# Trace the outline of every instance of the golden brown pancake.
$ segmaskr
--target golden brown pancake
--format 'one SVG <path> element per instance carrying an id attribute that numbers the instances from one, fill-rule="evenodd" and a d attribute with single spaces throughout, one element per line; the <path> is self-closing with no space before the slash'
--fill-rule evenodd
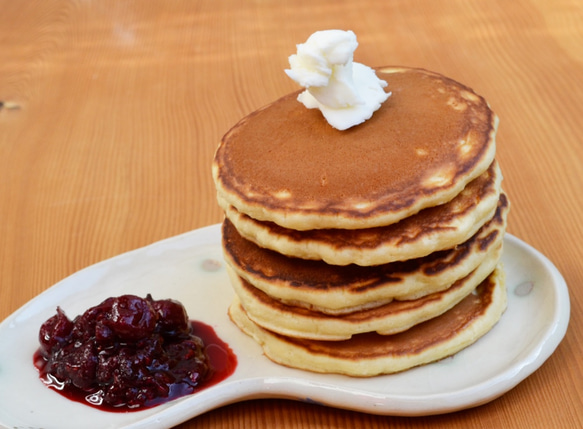
<path id="1" fill-rule="evenodd" d="M 213 164 L 213 175 L 217 189 L 219 202 L 224 209 L 233 206 L 239 212 L 261 221 L 273 222 L 285 228 L 300 230 L 331 228 L 349 229 L 382 226 L 397 222 L 425 208 L 445 203 L 455 197 L 466 185 L 484 172 L 494 159 L 497 118 L 484 99 L 467 87 L 443 76 L 425 70 L 400 67 L 388 67 L 377 70 L 378 77 L 387 81 L 392 95 L 366 123 L 341 132 L 331 127 L 316 110 L 307 109 L 296 100 L 298 93 L 292 93 L 245 117 L 224 136 L 216 152 Z"/>
<path id="2" fill-rule="evenodd" d="M 352 376 L 365 377 L 397 372 L 439 360 L 455 353 L 475 342 L 492 328 L 500 318 L 506 307 L 506 290 L 503 270 L 497 268 L 477 289 L 453 308 L 439 316 L 417 325 L 406 331 L 395 335 L 381 335 L 374 333 L 359 334 L 346 341 L 323 341 L 293 338 L 274 333 L 260 327 L 249 319 L 236 298 L 229 309 L 230 318 L 245 332 L 256 340 L 262 347 L 266 356 L 275 362 L 291 367 L 315 372 L 344 374 Z"/>
<path id="3" fill-rule="evenodd" d="M 322 260 L 333 265 L 343 265 L 354 264 L 366 266 L 375 265 L 423 257 L 431 253 L 453 247 L 469 239 L 494 215 L 500 197 L 502 176 L 497 163 L 493 162 L 489 169 L 470 183 L 450 202 L 425 209 L 420 212 L 397 223 L 382 227 L 349 230 L 329 229 L 298 231 L 285 228 L 271 222 L 262 222 L 251 218 L 231 208 L 226 211 L 226 215 L 243 237 L 261 246 L 288 256 L 306 259 Z"/>
<path id="4" fill-rule="evenodd" d="M 445 289 L 457 280 L 467 275 L 480 264 L 496 258 L 503 240 L 509 204 L 506 195 L 502 194 L 494 217 L 467 241 L 453 248 L 430 254 L 426 257 L 369 267 L 355 265 L 335 266 L 319 261 L 287 257 L 271 250 L 260 247 L 240 235 L 228 219 L 224 220 L 222 232 L 225 261 L 241 277 L 270 296 L 290 305 L 301 306 L 328 314 L 342 314 L 386 304 L 394 299 L 410 300 Z"/>
<path id="5" fill-rule="evenodd" d="M 401 301 L 395 300 L 385 304 L 342 315 L 331 315 L 301 307 L 289 305 L 270 297 L 235 274 L 228 265 L 227 269 L 234 289 L 248 317 L 258 325 L 275 333 L 293 337 L 332 341 L 348 339 L 355 334 L 374 332 L 384 335 L 393 334 L 404 331 L 417 324 L 438 316 L 458 303 L 474 290 L 496 267 L 501 257 L 502 249 L 501 245 L 495 249 L 495 254 L 465 277 L 456 281 L 445 290 L 426 295 L 418 299 Z"/>

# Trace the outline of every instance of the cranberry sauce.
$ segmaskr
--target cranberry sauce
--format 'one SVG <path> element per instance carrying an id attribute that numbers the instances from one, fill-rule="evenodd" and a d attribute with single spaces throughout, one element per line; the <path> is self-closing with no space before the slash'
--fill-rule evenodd
<path id="1" fill-rule="evenodd" d="M 173 300 L 153 300 L 149 294 L 145 299 L 132 295 L 124 295 L 116 298 L 109 298 L 73 320 L 69 319 L 61 309 L 41 326 L 39 333 L 40 346 L 34 356 L 34 362 L 43 383 L 70 399 L 108 411 L 127 411 L 145 409 L 193 393 L 222 381 L 234 372 L 238 360 L 229 346 L 217 337 L 212 327 L 200 322 L 189 321 L 185 310 L 181 303 Z"/>

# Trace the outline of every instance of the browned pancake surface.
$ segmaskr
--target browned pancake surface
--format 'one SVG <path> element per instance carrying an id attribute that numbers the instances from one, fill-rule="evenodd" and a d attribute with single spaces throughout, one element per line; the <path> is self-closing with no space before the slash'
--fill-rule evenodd
<path id="1" fill-rule="evenodd" d="M 442 315 L 415 326 L 400 334 L 382 335 L 371 333 L 356 335 L 346 341 L 329 341 L 300 339 L 277 334 L 262 328 L 252 322 L 236 297 L 229 308 L 229 316 L 243 331 L 254 338 L 261 346 L 266 356 L 275 362 L 295 368 L 324 373 L 336 373 L 362 377 L 367 377 L 397 372 L 439 360 L 458 352 L 476 341 L 490 330 L 499 320 L 506 307 L 506 291 L 504 274 L 499 267 L 471 294 L 457 305 Z"/>
<path id="2" fill-rule="evenodd" d="M 220 195 L 244 213 L 248 213 L 247 206 L 255 208 L 269 219 L 271 210 L 277 212 L 283 217 L 295 214 L 323 215 L 323 223 L 327 218 L 344 217 L 358 220 L 373 218 L 384 213 L 399 212 L 438 192 L 445 191 L 466 182 L 479 163 L 482 172 L 493 159 L 496 118 L 485 101 L 470 89 L 443 76 L 416 69 L 387 68 L 390 73 L 378 72 L 379 77 L 388 81 L 392 95 L 366 123 L 345 131 L 337 131 L 325 121 L 319 111 L 307 109 L 296 100 L 297 93 L 290 94 L 243 119 L 225 135 L 216 153 L 214 173 Z"/>
<path id="3" fill-rule="evenodd" d="M 276 223 L 259 221 L 237 211 L 232 206 L 225 213 L 243 237 L 261 246 L 289 256 L 307 259 L 323 260 L 332 265 L 347 265 L 352 263 L 368 266 L 422 257 L 434 252 L 450 248 L 467 240 L 481 228 L 495 213 L 501 190 L 500 183 L 503 177 L 495 160 L 488 170 L 471 182 L 452 200 L 445 204 L 428 208 L 395 224 L 379 227 L 356 229 L 317 229 L 300 231 L 282 227 Z"/>
<path id="4" fill-rule="evenodd" d="M 311 353 L 324 355 L 345 360 L 364 361 L 381 357 L 416 355 L 427 349 L 431 349 L 456 337 L 460 331 L 482 316 L 492 303 L 494 290 L 498 285 L 491 275 L 479 285 L 475 292 L 469 295 L 454 307 L 445 313 L 415 326 L 402 333 L 390 335 L 380 335 L 376 333 L 369 333 L 354 335 L 351 339 L 343 341 L 323 341 L 294 338 L 271 333 L 281 340 L 305 349 Z"/>
<path id="5" fill-rule="evenodd" d="M 272 284 L 304 291 L 308 293 L 325 293 L 337 289 L 343 289 L 348 297 L 364 294 L 376 288 L 385 288 L 392 284 L 401 284 L 410 273 L 421 272 L 429 278 L 436 278 L 445 271 L 450 271 L 455 267 L 465 263 L 472 251 L 486 252 L 503 232 L 509 204 L 506 195 L 502 193 L 495 216 L 482 229 L 492 229 L 490 233 L 482 235 L 481 230 L 469 240 L 453 248 L 433 253 L 425 257 L 369 267 L 365 267 L 353 264 L 344 266 L 334 266 L 318 260 L 307 260 L 285 256 L 277 252 L 258 246 L 254 243 L 243 238 L 229 220 L 225 219 L 222 229 L 223 245 L 227 259 L 238 271 L 261 282 L 266 281 Z"/>

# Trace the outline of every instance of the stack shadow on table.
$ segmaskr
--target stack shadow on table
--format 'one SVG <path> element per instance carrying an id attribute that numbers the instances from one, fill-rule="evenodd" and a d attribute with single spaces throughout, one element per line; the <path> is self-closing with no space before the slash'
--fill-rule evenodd
<path id="1" fill-rule="evenodd" d="M 276 362 L 305 370 L 367 376 L 400 371 L 446 357 L 475 342 L 495 325 L 506 307 L 504 273 L 500 263 L 509 202 L 501 187 L 502 175 L 495 158 L 496 117 L 484 99 L 465 86 L 438 74 L 418 69 L 390 67 L 377 70 L 379 77 L 388 81 L 393 94 L 369 122 L 344 132 L 331 129 L 316 112 L 301 107 L 293 93 L 246 117 L 223 137 L 212 167 L 220 204 L 226 214 L 222 229 L 224 254 L 235 297 L 229 309 L 230 319 L 262 345 L 265 354 Z"/>

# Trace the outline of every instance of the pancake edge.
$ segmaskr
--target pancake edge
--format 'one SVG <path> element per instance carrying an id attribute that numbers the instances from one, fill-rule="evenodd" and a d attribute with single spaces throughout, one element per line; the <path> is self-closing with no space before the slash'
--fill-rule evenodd
<path id="1" fill-rule="evenodd" d="M 456 281 L 446 289 L 408 302 L 421 304 L 404 311 L 366 318 L 366 313 L 379 312 L 385 308 L 389 309 L 393 302 L 345 315 L 334 316 L 304 309 L 297 311 L 298 307 L 286 305 L 260 292 L 268 302 L 258 298 L 246 288 L 253 285 L 244 284 L 241 278 L 227 264 L 226 269 L 233 288 L 248 318 L 260 327 L 284 336 L 325 341 L 338 341 L 350 339 L 354 335 L 370 332 L 376 332 L 382 335 L 389 335 L 402 332 L 418 324 L 443 314 L 465 298 L 493 272 L 501 259 L 503 246 L 500 244 L 492 258 L 486 261 L 465 277 Z M 348 316 L 357 314 L 361 320 L 351 320 Z M 409 301 L 393 301 L 398 305 Z M 268 305 L 271 299 L 277 307 Z"/>
<path id="2" fill-rule="evenodd" d="M 457 338 L 458 341 L 447 341 L 436 346 L 428 348 L 417 355 L 407 358 L 401 358 L 388 355 L 376 360 L 364 359 L 356 361 L 324 356 L 316 353 L 311 353 L 305 348 L 282 340 L 276 335 L 258 326 L 248 318 L 236 297 L 229 308 L 229 317 L 242 331 L 251 337 L 261 346 L 266 357 L 276 363 L 289 367 L 317 373 L 330 373 L 341 374 L 356 377 L 369 377 L 400 372 L 408 369 L 438 361 L 455 354 L 475 343 L 492 329 L 500 319 L 506 308 L 507 302 L 504 270 L 500 266 L 493 274 L 497 279 L 492 298 L 492 303 L 485 312 L 464 329 Z M 305 364 L 306 360 L 310 365 Z"/>
<path id="3" fill-rule="evenodd" d="M 495 216 L 474 235 L 469 239 L 478 241 L 495 233 L 496 237 L 489 243 L 488 248 L 484 250 L 480 248 L 473 252 L 473 247 L 480 247 L 475 243 L 462 264 L 456 264 L 455 268 L 444 273 L 433 275 L 423 274 L 424 269 L 417 270 L 412 274 L 407 273 L 402 276 L 407 279 L 400 283 L 379 283 L 372 287 L 361 284 L 348 287 L 365 288 L 357 293 L 352 293 L 341 287 L 325 288 L 318 288 L 314 291 L 309 288 L 298 288 L 293 285 L 299 281 L 292 278 L 279 279 L 283 284 L 272 283 L 268 277 L 254 271 L 245 270 L 225 247 L 226 245 L 223 240 L 223 254 L 225 262 L 242 278 L 268 295 L 290 305 L 300 306 L 327 314 L 338 315 L 347 313 L 384 304 L 394 299 L 401 300 L 410 300 L 419 298 L 430 293 L 438 292 L 448 287 L 455 281 L 466 276 L 480 265 L 503 241 L 510 204 L 506 196 L 503 192 Z M 439 260 L 432 260 L 431 264 L 439 264 Z M 496 220 L 495 226 L 490 224 Z"/>

